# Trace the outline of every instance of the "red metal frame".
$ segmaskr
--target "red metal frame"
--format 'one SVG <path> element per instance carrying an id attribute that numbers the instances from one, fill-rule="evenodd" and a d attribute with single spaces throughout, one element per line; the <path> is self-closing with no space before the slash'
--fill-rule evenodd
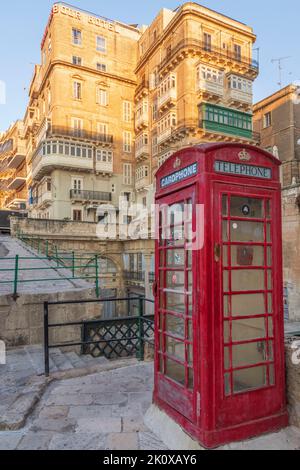
<path id="1" fill-rule="evenodd" d="M 165 303 L 166 271 L 179 273 L 178 267 L 166 267 L 166 252 L 174 250 L 173 246 L 167 246 L 167 241 L 156 240 L 156 277 L 158 284 L 156 299 L 156 329 L 155 382 L 154 401 L 205 447 L 212 448 L 222 444 L 251 437 L 286 426 L 288 422 L 286 410 L 285 389 L 283 312 L 282 248 L 281 231 L 281 192 L 279 180 L 279 161 L 270 154 L 255 147 L 232 144 L 210 144 L 183 150 L 171 157 L 158 171 L 156 202 L 161 208 L 192 199 L 194 204 L 204 204 L 204 248 L 192 251 L 192 257 L 193 301 L 192 312 L 188 313 L 188 294 L 185 295 L 185 312 L 168 312 Z M 224 294 L 230 299 L 236 295 L 250 295 L 263 294 L 265 311 L 247 315 L 233 315 L 231 299 L 228 304 L 228 316 L 224 319 Z M 222 223 L 227 223 L 227 231 L 233 223 L 251 222 L 263 225 L 263 240 L 248 241 L 242 242 L 222 239 Z M 215 160 L 239 164 L 247 157 L 246 164 L 271 169 L 272 179 L 216 173 Z M 166 360 L 169 356 L 166 346 L 167 337 L 181 340 L 185 346 L 185 358 L 169 357 L 185 368 L 184 384 L 180 384 L 166 372 Z M 254 370 L 255 367 L 266 367 L 266 386 L 248 390 L 234 390 L 234 374 L 238 371 Z M 261 289 L 233 292 L 232 273 L 242 270 L 256 270 L 263 271 L 264 284 Z M 266 332 L 262 337 L 233 341 L 233 326 L 239 318 L 243 320 L 263 318 Z M 261 200 L 263 213 L 258 217 L 230 215 L 230 199 L 236 197 Z M 239 364 L 237 368 L 233 363 L 233 348 L 242 345 L 248 346 L 255 343 L 262 362 Z M 197 162 L 197 173 L 186 177 L 180 182 L 161 187 L 162 179 Z M 185 339 L 166 331 L 166 317 L 168 313 L 184 323 Z M 231 265 L 231 246 L 240 246 L 246 248 L 245 266 Z M 258 267 L 253 264 L 252 253 L 258 246 L 262 246 L 263 260 Z M 185 292 L 189 289 L 186 272 L 188 255 L 185 253 Z M 188 325 L 192 320 L 193 340 L 187 338 Z M 192 391 L 188 373 L 193 367 L 194 389 Z M 199 230 L 194 210 L 192 220 L 193 231 Z M 229 325 L 229 340 L 224 338 L 224 323 Z M 227 198 L 227 214 L 222 214 L 224 194 Z M 228 273 L 228 292 L 225 288 L 223 280 L 224 272 Z M 188 346 L 193 348 L 193 364 L 188 357 Z M 225 347 L 229 350 L 229 366 L 225 364 Z M 229 379 L 230 390 L 225 391 L 225 373 Z M 228 262 L 225 267 L 224 251 L 227 247 Z M 269 252 L 272 251 L 272 264 L 268 264 Z M 267 214 L 267 204 L 271 204 L 271 212 Z M 161 218 L 157 235 L 161 235 Z M 170 278 L 176 283 L 177 274 Z M 272 318 L 273 332 L 270 327 Z M 188 223 L 185 213 L 185 225 Z M 272 310 L 269 304 L 272 298 Z"/>

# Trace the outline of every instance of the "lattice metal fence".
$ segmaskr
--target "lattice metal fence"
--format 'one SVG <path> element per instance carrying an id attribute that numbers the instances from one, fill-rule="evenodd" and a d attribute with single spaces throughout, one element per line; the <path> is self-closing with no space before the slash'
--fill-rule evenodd
<path id="1" fill-rule="evenodd" d="M 103 356 L 108 359 L 114 359 L 134 356 L 138 355 L 143 356 L 143 351 L 144 343 L 154 341 L 154 316 L 120 318 L 109 320 L 103 320 L 96 323 L 85 322 L 83 326 L 83 343 L 98 342 L 100 343 L 84 345 L 81 353 L 90 355 L 94 357 L 99 357 Z"/>

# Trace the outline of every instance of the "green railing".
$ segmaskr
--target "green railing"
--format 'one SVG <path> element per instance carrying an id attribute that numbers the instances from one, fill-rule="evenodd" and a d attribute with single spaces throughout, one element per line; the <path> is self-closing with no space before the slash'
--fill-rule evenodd
<path id="1" fill-rule="evenodd" d="M 33 237 L 19 233 L 18 238 L 29 247 L 37 252 L 36 256 L 30 256 L 22 257 L 18 255 L 14 257 L 6 257 L 0 258 L 0 285 L 11 285 L 14 298 L 18 298 L 19 289 L 21 284 L 25 284 L 39 282 L 57 282 L 82 280 L 91 281 L 95 284 L 96 296 L 100 298 L 99 273 L 99 255 L 87 253 L 83 255 L 59 250 L 57 246 L 49 241 Z M 57 272 L 57 278 L 55 275 L 47 277 L 38 277 L 22 276 L 23 273 L 38 272 L 44 273 L 46 271 Z M 39 265 L 37 264 L 44 261 L 51 262 L 50 266 L 46 264 Z M 11 267 L 2 267 L 4 262 L 8 263 Z M 2 280 L 4 272 L 7 276 Z M 32 266 L 35 262 L 38 266 Z M 62 271 L 67 269 L 69 273 Z"/>

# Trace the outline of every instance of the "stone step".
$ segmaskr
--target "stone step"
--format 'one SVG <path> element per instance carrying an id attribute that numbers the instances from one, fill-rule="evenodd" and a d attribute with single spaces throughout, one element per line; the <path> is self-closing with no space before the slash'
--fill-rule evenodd
<path id="1" fill-rule="evenodd" d="M 45 370 L 44 350 L 42 346 L 25 346 L 24 349 L 24 353 L 27 354 L 28 359 L 31 364 L 32 364 L 33 368 L 39 376 L 44 374 Z M 51 356 L 49 360 L 50 368 L 53 372 L 57 372 L 59 370 L 56 365 L 53 361 Z"/>
<path id="2" fill-rule="evenodd" d="M 52 349 L 50 352 L 50 357 L 59 371 L 65 371 L 69 370 L 74 369 L 74 367 L 72 363 L 68 357 L 67 358 L 66 353 L 63 352 L 59 349 Z"/>
<path id="3" fill-rule="evenodd" d="M 95 358 L 89 355 L 85 355 L 81 356 L 86 365 L 96 365 L 105 364 L 109 362 L 105 357 L 103 357 Z"/>
<path id="4" fill-rule="evenodd" d="M 72 364 L 75 369 L 79 368 L 83 368 L 86 366 L 86 362 L 82 359 L 82 356 L 80 356 L 74 352 L 69 352 L 65 353 L 65 355 L 69 360 Z"/>

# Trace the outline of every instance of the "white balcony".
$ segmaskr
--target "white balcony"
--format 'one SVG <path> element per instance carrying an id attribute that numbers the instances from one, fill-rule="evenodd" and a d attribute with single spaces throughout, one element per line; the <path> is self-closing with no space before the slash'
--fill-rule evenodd
<path id="1" fill-rule="evenodd" d="M 49 207 L 52 203 L 53 198 L 52 196 L 52 192 L 50 191 L 46 191 L 38 197 L 37 203 L 36 205 L 40 208 L 44 208 Z"/>
<path id="2" fill-rule="evenodd" d="M 172 129 L 171 127 L 167 129 L 162 133 L 157 136 L 157 144 L 159 145 L 163 143 L 165 141 L 170 138 L 172 134 L 173 128 Z"/>
<path id="3" fill-rule="evenodd" d="M 150 177 L 149 175 L 137 180 L 136 181 L 135 187 L 136 191 L 143 191 L 148 186 L 150 186 Z"/>
<path id="4" fill-rule="evenodd" d="M 203 79 L 202 79 L 197 82 L 197 88 L 198 92 L 202 94 L 203 96 L 204 97 L 217 100 L 222 98 L 224 95 L 224 85 L 220 83 L 215 82 Z"/>
<path id="5" fill-rule="evenodd" d="M 101 162 L 97 161 L 96 164 L 96 171 L 97 173 L 108 174 L 112 174 L 113 172 L 113 160 L 110 162 Z"/>
<path id="6" fill-rule="evenodd" d="M 150 151 L 150 147 L 149 143 L 147 146 L 146 144 L 137 149 L 136 149 L 135 153 L 136 159 L 147 158 L 148 155 L 149 157 Z"/>
<path id="7" fill-rule="evenodd" d="M 229 102 L 234 103 L 239 103 L 249 105 L 251 106 L 253 102 L 253 95 L 252 93 L 248 93 L 244 91 L 236 89 L 229 89 L 227 94 L 227 98 Z"/>
<path id="8" fill-rule="evenodd" d="M 55 169 L 61 169 L 78 171 L 82 171 L 93 172 L 93 160 L 88 158 L 81 158 L 73 156 L 59 155 L 53 155 L 45 156 L 36 155 L 32 162 L 32 179 L 40 179 L 44 176 L 48 174 Z"/>
<path id="9" fill-rule="evenodd" d="M 148 113 L 144 112 L 136 118 L 135 126 L 137 130 L 145 128 L 147 128 L 149 124 L 149 117 Z"/>
<path id="10" fill-rule="evenodd" d="M 160 109 L 163 107 L 167 107 L 168 105 L 172 105 L 177 99 L 177 90 L 176 88 L 172 88 L 158 98 L 158 108 Z"/>

